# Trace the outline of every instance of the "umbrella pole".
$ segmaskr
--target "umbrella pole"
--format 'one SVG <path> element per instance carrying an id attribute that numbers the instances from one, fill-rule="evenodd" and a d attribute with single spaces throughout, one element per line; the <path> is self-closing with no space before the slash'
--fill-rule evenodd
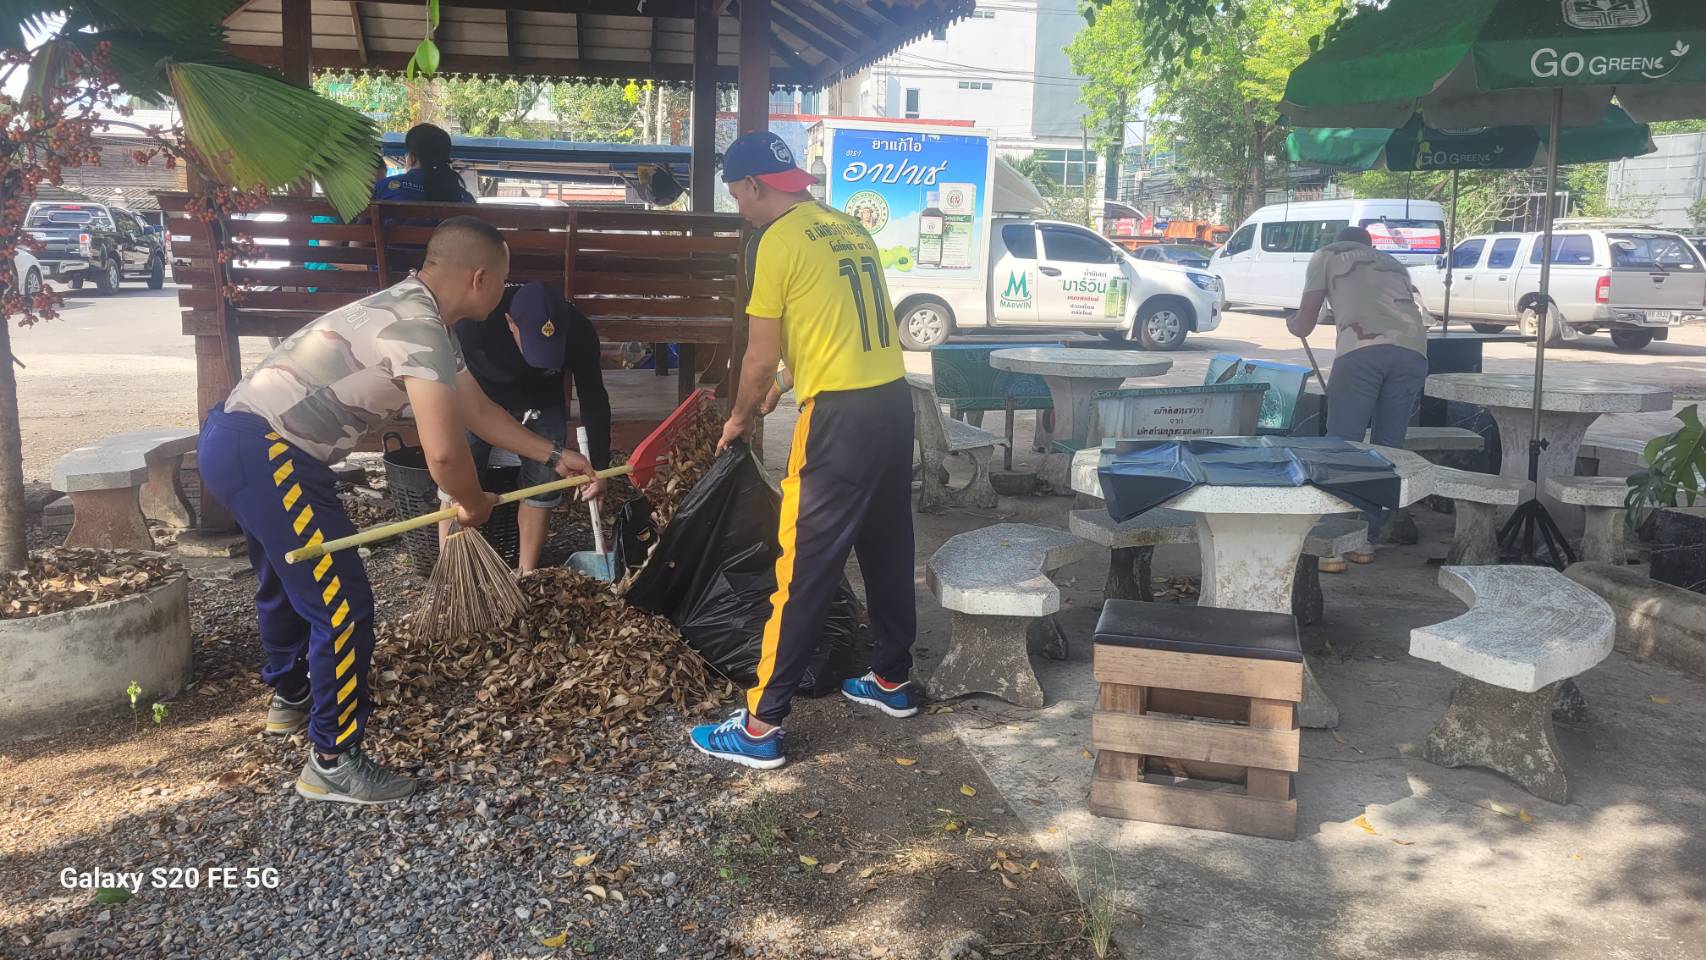
<path id="1" fill-rule="evenodd" d="M 1444 297 L 1442 327 L 1442 332 L 1448 332 L 1454 269 L 1454 261 L 1455 229 L 1458 211 L 1459 170 L 1452 169 L 1452 202 L 1447 239 L 1444 247 L 1447 263 L 1444 285 Z"/>
<path id="2" fill-rule="evenodd" d="M 1553 224 L 1558 166 L 1557 159 L 1559 132 L 1562 123 L 1563 91 L 1561 87 L 1554 90 L 1549 139 L 1546 200 L 1543 211 L 1542 250 L 1535 368 L 1532 399 L 1528 478 L 1534 485 L 1534 498 L 1518 507 L 1499 534 L 1501 546 L 1509 546 L 1520 532 L 1522 540 L 1521 553 L 1522 558 L 1536 557 L 1534 546 L 1536 531 L 1544 541 L 1553 566 L 1560 569 L 1575 561 L 1574 552 L 1545 508 L 1539 474 L 1540 455 L 1550 444 L 1541 434 L 1544 358 L 1551 312 L 1550 277 L 1553 255 Z"/>

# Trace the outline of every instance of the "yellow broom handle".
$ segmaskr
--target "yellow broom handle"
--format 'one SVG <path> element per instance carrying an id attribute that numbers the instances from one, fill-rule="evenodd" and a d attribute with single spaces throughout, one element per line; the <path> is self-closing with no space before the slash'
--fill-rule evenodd
<path id="1" fill-rule="evenodd" d="M 458 508 L 452 506 L 434 512 L 403 520 L 371 527 L 348 536 L 289 551 L 285 556 L 286 562 L 292 564 L 306 560 L 312 560 L 342 549 L 365 545 L 455 518 Z M 498 500 L 499 504 L 511 503 L 539 495 L 579 486 L 590 481 L 585 475 L 560 479 L 520 489 L 501 495 Z M 633 465 L 623 465 L 596 472 L 596 476 L 601 479 L 630 474 Z"/>

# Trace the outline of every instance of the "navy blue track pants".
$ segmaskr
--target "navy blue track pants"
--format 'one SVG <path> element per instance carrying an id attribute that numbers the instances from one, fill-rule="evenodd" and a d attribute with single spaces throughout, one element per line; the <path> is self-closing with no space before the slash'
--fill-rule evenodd
<path id="1" fill-rule="evenodd" d="M 204 488 L 228 508 L 246 536 L 250 558 L 258 579 L 256 602 L 265 662 L 261 679 L 276 690 L 293 695 L 308 685 L 313 695 L 307 738 L 320 751 L 339 754 L 359 745 L 370 708 L 366 679 L 374 640 L 372 591 L 364 566 L 353 548 L 294 565 L 284 562 L 287 551 L 348 535 L 356 531 L 336 496 L 334 475 L 327 466 L 280 438 L 261 417 L 214 408 L 202 428 L 197 455 Z"/>

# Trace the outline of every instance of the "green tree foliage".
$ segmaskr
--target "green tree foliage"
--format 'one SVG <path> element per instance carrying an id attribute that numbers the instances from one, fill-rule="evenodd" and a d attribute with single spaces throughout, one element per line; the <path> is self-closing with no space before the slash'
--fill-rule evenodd
<path id="1" fill-rule="evenodd" d="M 1123 128 L 1143 89 L 1151 82 L 1153 74 L 1137 60 L 1143 39 L 1138 0 L 1113 0 L 1089 25 L 1078 33 L 1065 49 L 1075 73 L 1086 78 L 1079 99 L 1086 109 L 1086 123 L 1092 132 L 1097 150 L 1103 152 L 1123 142 Z"/>
<path id="2" fill-rule="evenodd" d="M 611 84 L 527 81 L 473 77 L 444 77 L 409 80 L 394 77 L 327 72 L 316 76 L 313 88 L 323 96 L 372 117 L 384 132 L 403 132 L 421 120 L 438 119 L 469 135 L 607 142 L 633 142 L 647 139 L 645 119 L 658 113 L 656 97 L 665 97 L 664 113 L 678 108 L 676 91 L 655 90 L 651 84 Z M 549 115 L 549 120 L 529 119 L 542 112 Z M 659 136 L 654 123 L 651 138 Z"/>
<path id="3" fill-rule="evenodd" d="M 1194 59 L 1194 55 L 1206 44 L 1213 31 L 1228 26 L 1238 26 L 1245 16 L 1247 4 L 1242 0 L 1142 0 L 1136 24 L 1139 34 L 1138 60 L 1149 65 L 1173 64 Z M 1118 8 L 1129 0 L 1079 0 L 1079 10 L 1092 25 L 1104 16 L 1119 16 Z"/>
<path id="4" fill-rule="evenodd" d="M 458 127 L 469 136 L 544 138 L 550 133 L 547 124 L 529 120 L 528 116 L 544 97 L 549 84 L 535 81 L 470 77 L 441 80 L 438 101 L 440 109 L 455 120 Z"/>
<path id="5" fill-rule="evenodd" d="M 382 75 L 323 72 L 314 77 L 312 84 L 315 91 L 323 97 L 353 109 L 373 119 L 382 132 L 404 132 L 417 121 L 416 113 L 410 100 L 408 85 L 389 76 Z"/>
<path id="6" fill-rule="evenodd" d="M 572 134 L 572 139 L 593 142 L 631 142 L 638 139 L 641 122 L 640 109 L 644 90 L 640 85 L 631 83 L 625 87 L 612 84 L 557 84 L 548 92 L 548 101 L 559 128 Z"/>
<path id="7" fill-rule="evenodd" d="M 1269 170 L 1284 142 L 1277 110 L 1289 72 L 1309 56 L 1311 39 L 1321 34 L 1343 10 L 1342 0 L 1237 0 L 1238 17 L 1227 16 L 1203 42 L 1190 64 L 1164 71 L 1156 85 L 1157 132 L 1177 144 L 1176 154 L 1184 167 L 1223 181 L 1233 194 L 1228 218 L 1235 222 L 1263 202 Z M 1149 0 L 1140 0 L 1139 17 L 1147 16 Z"/>

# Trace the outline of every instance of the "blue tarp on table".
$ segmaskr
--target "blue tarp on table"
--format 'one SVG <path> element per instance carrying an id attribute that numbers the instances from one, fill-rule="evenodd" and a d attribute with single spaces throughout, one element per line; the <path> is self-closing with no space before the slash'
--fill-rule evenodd
<path id="1" fill-rule="evenodd" d="M 1399 508 L 1401 482 L 1392 463 L 1378 452 L 1334 438 L 1240 437 L 1123 443 L 1117 451 L 1105 451 L 1097 472 L 1110 516 L 1117 522 L 1127 521 L 1200 485 L 1260 487 L 1299 487 L 1311 484 L 1369 513 Z"/>

